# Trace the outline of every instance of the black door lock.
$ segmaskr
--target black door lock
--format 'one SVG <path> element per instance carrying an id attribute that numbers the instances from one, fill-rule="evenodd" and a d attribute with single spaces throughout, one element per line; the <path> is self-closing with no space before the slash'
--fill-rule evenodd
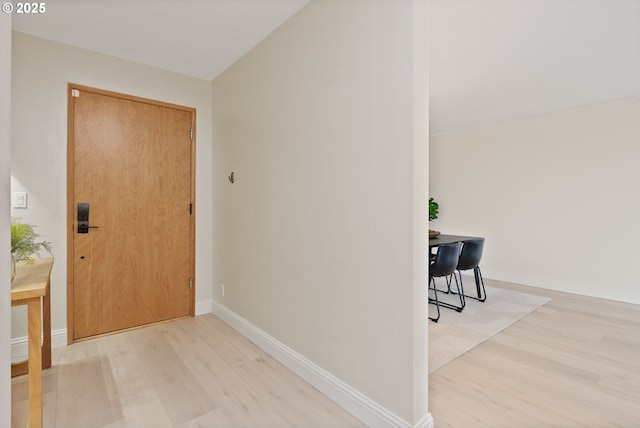
<path id="1" fill-rule="evenodd" d="M 77 203 L 77 223 L 78 221 L 77 229 L 77 233 L 84 234 L 88 233 L 90 228 L 99 228 L 96 226 L 89 226 L 89 203 Z"/>

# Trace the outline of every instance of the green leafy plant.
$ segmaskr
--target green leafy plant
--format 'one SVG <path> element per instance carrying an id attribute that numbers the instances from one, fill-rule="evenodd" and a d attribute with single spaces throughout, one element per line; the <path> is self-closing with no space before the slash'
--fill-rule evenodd
<path id="1" fill-rule="evenodd" d="M 429 199 L 429 222 L 438 218 L 439 210 L 439 205 L 432 197 L 430 198 Z"/>
<path id="2" fill-rule="evenodd" d="M 22 261 L 26 263 L 33 263 L 35 260 L 32 255 L 39 253 L 40 250 L 46 250 L 50 255 L 52 248 L 50 242 L 39 240 L 40 236 L 35 232 L 35 228 L 32 224 L 23 223 L 19 218 L 12 218 L 11 227 L 11 253 L 17 262 Z"/>

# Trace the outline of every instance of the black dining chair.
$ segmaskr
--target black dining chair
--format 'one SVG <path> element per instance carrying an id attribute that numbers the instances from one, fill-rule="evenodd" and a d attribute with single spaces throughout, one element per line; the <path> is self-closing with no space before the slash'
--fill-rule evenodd
<path id="1" fill-rule="evenodd" d="M 430 263 L 429 272 L 429 289 L 434 291 L 434 298 L 429 297 L 429 304 L 435 304 L 437 313 L 437 317 L 429 317 L 430 321 L 438 322 L 440 315 L 440 306 L 454 309 L 460 312 L 464 307 L 464 291 L 458 287 L 458 291 L 461 304 L 457 306 L 444 302 L 440 302 L 438 298 L 438 290 L 436 286 L 435 279 L 441 277 L 450 278 L 453 274 L 457 285 L 458 281 L 454 274 L 457 268 L 462 244 L 459 242 L 453 243 L 443 244 L 438 247 L 435 257 Z"/>
<path id="2" fill-rule="evenodd" d="M 475 240 L 465 241 L 460 254 L 456 270 L 460 278 L 460 284 L 462 284 L 462 273 L 460 272 L 473 269 L 475 280 L 477 297 L 469 295 L 464 295 L 464 297 L 468 297 L 483 302 L 486 300 L 486 292 L 479 264 L 482 258 L 484 242 L 484 238 L 480 238 Z"/>

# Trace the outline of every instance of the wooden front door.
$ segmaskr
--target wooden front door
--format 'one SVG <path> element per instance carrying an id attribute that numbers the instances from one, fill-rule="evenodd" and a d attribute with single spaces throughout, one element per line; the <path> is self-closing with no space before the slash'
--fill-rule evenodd
<path id="1" fill-rule="evenodd" d="M 195 109 L 69 84 L 68 157 L 68 320 L 69 342 L 84 338 L 194 314 L 194 141 Z M 87 207 L 79 204 L 88 204 L 88 225 L 79 221 Z"/>

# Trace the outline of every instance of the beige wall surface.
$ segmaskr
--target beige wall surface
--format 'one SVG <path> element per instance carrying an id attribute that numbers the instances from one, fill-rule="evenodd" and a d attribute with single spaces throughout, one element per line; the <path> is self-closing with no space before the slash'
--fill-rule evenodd
<path id="1" fill-rule="evenodd" d="M 214 299 L 412 425 L 426 416 L 426 358 L 414 362 L 415 355 L 425 355 L 427 334 L 414 336 L 414 323 L 426 326 L 426 308 L 422 302 L 414 306 L 414 293 L 423 293 L 426 286 L 426 242 L 427 138 L 414 138 L 414 88 L 423 88 L 422 135 L 426 135 L 426 85 L 414 84 L 413 1 L 313 1 L 213 82 L 214 179 L 215 215 Z M 233 170 L 235 185 L 226 179 Z M 225 284 L 224 297 L 219 284 Z"/>
<path id="2" fill-rule="evenodd" d="M 427 197 L 428 193 L 429 119 L 428 54 L 427 44 L 428 24 L 428 13 L 427 2 L 422 0 L 414 0 L 413 89 L 413 202 L 413 270 L 414 281 L 413 286 L 413 330 L 414 376 L 413 394 L 414 426 L 426 427 L 432 422 L 428 409 L 428 382 L 423 382 L 419 373 L 428 372 L 428 323 L 424 316 L 428 311 L 428 287 L 426 280 L 428 273 L 424 255 L 428 250 L 428 235 L 424 232 L 427 228 L 428 210 Z"/>
<path id="3" fill-rule="evenodd" d="M 66 329 L 66 227 L 67 191 L 66 187 L 67 125 L 67 83 L 74 83 L 197 108 L 196 163 L 196 302 L 211 301 L 211 221 L 212 215 L 211 196 L 211 84 L 207 81 L 196 79 L 53 42 L 14 31 L 12 59 L 12 156 L 11 161 L 12 191 L 28 191 L 28 209 L 12 209 L 12 214 L 36 225 L 43 238 L 52 242 L 56 261 L 52 272 L 52 330 Z M 26 316 L 17 308 L 13 308 L 12 338 L 26 336 Z"/>
<path id="4" fill-rule="evenodd" d="M 640 148 L 640 97 L 632 97 L 578 109 L 431 137 L 430 144 L 430 193 L 440 204 L 440 218 L 431 224 L 431 228 L 447 233 L 485 236 L 487 240 L 482 265 L 484 276 L 530 285 L 640 304 L 640 289 L 637 275 L 640 235 L 640 199 L 638 195 Z"/>
<path id="5" fill-rule="evenodd" d="M 0 14 L 0 169 L 0 249 L 0 311 L 0 427 L 9 427 L 11 422 L 10 355 L 10 264 L 10 211 L 9 207 L 10 195 L 10 171 L 11 89 L 11 69 L 8 65 L 11 61 L 11 15 L 5 14 Z"/>

